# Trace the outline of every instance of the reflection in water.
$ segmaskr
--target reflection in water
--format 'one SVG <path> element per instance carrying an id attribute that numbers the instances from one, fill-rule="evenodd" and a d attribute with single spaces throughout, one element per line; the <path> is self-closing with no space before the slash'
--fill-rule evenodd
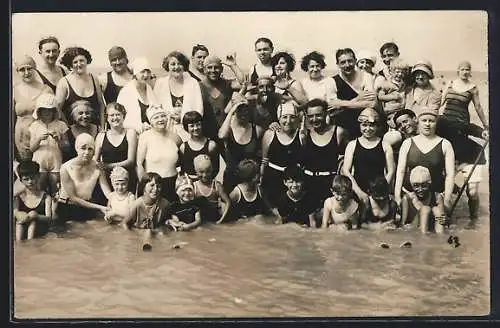
<path id="1" fill-rule="evenodd" d="M 489 310 L 489 250 L 488 225 L 485 221 L 475 232 L 456 228 L 453 233 L 459 235 L 462 246 L 453 249 L 446 241 L 448 236 L 423 235 L 419 232 L 357 231 L 340 233 L 318 230 L 306 230 L 294 225 L 273 226 L 251 221 L 229 225 L 203 227 L 195 231 L 159 236 L 153 240 L 151 252 L 142 252 L 142 233 L 135 231 L 128 232 L 101 222 L 72 224 L 67 232 L 15 245 L 15 315 L 20 318 L 147 317 L 234 317 L 329 316 L 470 315 L 488 314 Z M 398 246 L 407 239 L 413 243 L 413 249 L 402 249 Z M 389 250 L 378 247 L 380 242 L 389 243 Z M 171 248 L 175 244 L 182 245 L 177 249 Z M 461 219 L 459 227 L 465 224 Z"/>

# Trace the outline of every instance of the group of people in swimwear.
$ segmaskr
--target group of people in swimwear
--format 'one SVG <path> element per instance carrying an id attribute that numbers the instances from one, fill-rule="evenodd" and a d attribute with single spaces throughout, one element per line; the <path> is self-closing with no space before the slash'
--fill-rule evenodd
<path id="1" fill-rule="evenodd" d="M 478 87 L 471 80 L 471 64 L 465 61 L 458 64 L 457 77 L 439 91 L 430 81 L 435 77 L 430 61 L 422 60 L 410 65 L 400 58 L 398 46 L 391 42 L 383 44 L 379 50 L 383 68 L 377 73 L 373 72 L 377 59 L 376 53 L 342 48 L 335 51 L 338 73 L 331 77 L 324 74 L 326 65 L 323 53 L 312 51 L 301 58 L 300 67 L 307 75 L 300 81 L 292 77 L 297 61 L 290 52 L 274 52 L 273 41 L 260 37 L 254 44 L 258 60 L 246 73 L 237 65 L 235 52 L 219 59 L 203 45 L 194 45 L 190 58 L 178 51 L 169 52 L 161 64 L 167 75 L 156 78 L 147 59 L 140 57 L 130 62 L 123 47 L 113 46 L 108 53 L 111 70 L 97 77 L 86 70 L 93 60 L 90 52 L 82 47 L 68 47 L 60 57 L 60 43 L 56 37 L 46 37 L 38 43 L 40 64 L 29 56 L 15 58 L 15 68 L 20 80 L 13 85 L 14 141 L 14 216 L 17 240 L 33 238 L 53 223 L 101 218 L 112 224 L 119 224 L 128 229 L 183 231 L 193 229 L 204 223 L 226 223 L 242 218 L 271 217 L 275 223 L 294 223 L 313 228 L 359 229 L 373 223 L 396 227 L 415 225 L 423 231 L 443 232 L 450 223 L 449 213 L 457 173 L 468 177 L 466 189 L 470 214 L 470 227 L 474 227 L 479 211 L 478 187 L 482 172 L 474 164 L 486 164 L 482 145 L 469 137 L 488 139 L 487 121 L 480 103 Z M 473 102 L 483 128 L 470 123 L 469 103 Z M 233 79 L 223 75 L 224 66 L 232 71 Z"/>

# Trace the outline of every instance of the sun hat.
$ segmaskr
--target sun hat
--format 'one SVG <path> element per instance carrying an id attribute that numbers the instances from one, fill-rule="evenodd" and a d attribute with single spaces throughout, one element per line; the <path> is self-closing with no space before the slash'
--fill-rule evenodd
<path id="1" fill-rule="evenodd" d="M 151 67 L 147 59 L 143 57 L 138 57 L 140 58 L 137 58 L 132 62 L 130 66 L 131 66 L 134 76 L 135 75 L 144 70 L 146 70 L 146 69 L 151 71 Z"/>
<path id="2" fill-rule="evenodd" d="M 35 120 L 38 119 L 39 114 L 39 110 L 42 108 L 48 109 L 52 109 L 57 112 L 57 102 L 54 95 L 50 93 L 43 93 L 37 98 L 36 105 L 36 109 L 33 113 L 33 117 Z"/>
<path id="3" fill-rule="evenodd" d="M 377 58 L 376 54 L 368 50 L 360 50 L 357 55 L 356 57 L 358 62 L 362 59 L 367 59 L 371 61 L 372 61 L 373 65 L 375 65 L 377 60 Z"/>
<path id="4" fill-rule="evenodd" d="M 416 166 L 411 170 L 410 175 L 410 184 L 419 183 L 431 182 L 432 178 L 430 172 L 428 168 L 421 166 Z"/>
<path id="5" fill-rule="evenodd" d="M 431 80 L 432 78 L 433 80 L 434 76 L 432 65 L 428 60 L 420 60 L 414 65 L 411 71 L 412 75 L 413 74 L 417 71 L 422 71 L 428 74 Z"/>

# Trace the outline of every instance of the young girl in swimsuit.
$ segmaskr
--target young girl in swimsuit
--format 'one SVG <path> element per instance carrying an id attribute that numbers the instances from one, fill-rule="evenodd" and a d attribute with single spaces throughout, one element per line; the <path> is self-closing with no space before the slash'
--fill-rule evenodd
<path id="1" fill-rule="evenodd" d="M 369 223 L 379 222 L 385 225 L 394 223 L 397 211 L 397 205 L 391 194 L 391 188 L 387 181 L 382 175 L 369 182 L 369 207 L 367 213 L 366 221 Z"/>
<path id="2" fill-rule="evenodd" d="M 323 207 L 323 213 L 322 228 L 328 228 L 329 226 L 346 228 L 349 230 L 356 226 L 359 230 L 360 226 L 360 208 L 359 204 L 355 199 L 351 181 L 348 177 L 341 175 L 336 175 L 333 180 L 331 189 L 332 197 L 325 199 Z"/>
<path id="3" fill-rule="evenodd" d="M 168 219 L 166 223 L 167 227 L 174 231 L 185 231 L 194 229 L 200 225 L 202 221 L 201 209 L 203 206 L 202 199 L 195 199 L 194 187 L 191 181 L 187 175 L 183 175 L 178 178 L 176 182 L 176 190 L 179 200 L 180 201 L 174 203 L 170 209 L 170 219 Z"/>
<path id="4" fill-rule="evenodd" d="M 43 94 L 38 98 L 35 112 L 32 114 L 35 120 L 30 126 L 30 149 L 33 153 L 33 160 L 40 165 L 41 179 L 41 185 L 42 189 L 47 190 L 51 195 L 55 195 L 59 188 L 60 178 L 59 171 L 62 164 L 62 158 L 61 145 L 66 146 L 68 145 L 67 135 L 68 127 L 64 122 L 58 119 L 57 104 L 54 95 L 50 94 Z"/>
<path id="5" fill-rule="evenodd" d="M 14 197 L 14 217 L 16 225 L 16 240 L 21 240 L 25 238 L 29 240 L 34 238 L 38 222 L 43 221 L 50 221 L 54 216 L 54 214 L 51 196 L 40 189 L 38 183 L 40 166 L 35 161 L 23 161 L 17 167 L 17 173 L 21 182 L 25 188 L 20 194 Z"/>
<path id="6" fill-rule="evenodd" d="M 415 223 L 420 226 L 421 231 L 424 233 L 431 231 L 433 225 L 435 233 L 443 233 L 446 222 L 446 218 L 444 208 L 444 200 L 442 194 L 430 191 L 431 181 L 431 175 L 429 170 L 425 167 L 421 166 L 417 166 L 411 170 L 410 177 L 410 182 L 414 191 L 408 193 L 403 197 L 402 204 L 402 221 L 405 223 Z"/>
<path id="7" fill-rule="evenodd" d="M 131 192 L 127 190 L 129 177 L 128 171 L 124 168 L 119 166 L 112 169 L 110 176 L 113 191 L 105 196 L 109 199 L 107 204 L 108 210 L 105 215 L 104 218 L 108 223 L 121 222 L 130 215 L 132 205 L 135 200 L 135 196 Z"/>
<path id="8" fill-rule="evenodd" d="M 209 222 L 222 223 L 226 218 L 230 208 L 231 202 L 228 195 L 224 192 L 222 184 L 214 179 L 214 175 L 212 166 L 212 162 L 209 156 L 204 154 L 200 154 L 194 158 L 193 163 L 198 179 L 198 180 L 194 182 L 194 193 L 196 198 L 205 198 L 207 201 L 206 207 L 202 211 L 203 220 Z"/>

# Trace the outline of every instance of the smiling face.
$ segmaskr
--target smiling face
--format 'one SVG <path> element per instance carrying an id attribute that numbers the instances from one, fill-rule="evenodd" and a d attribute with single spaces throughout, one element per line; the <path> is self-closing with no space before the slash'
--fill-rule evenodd
<path id="1" fill-rule="evenodd" d="M 198 167 L 196 167 L 196 171 L 198 179 L 204 184 L 208 184 L 209 183 L 212 181 L 212 177 L 213 171 L 211 166 L 208 162 L 208 164 Z"/>
<path id="2" fill-rule="evenodd" d="M 72 70 L 76 73 L 80 75 L 81 74 L 83 74 L 87 72 L 87 66 L 88 62 L 85 56 L 83 55 L 78 55 L 74 57 L 72 61 Z"/>
<path id="3" fill-rule="evenodd" d="M 128 181 L 126 180 L 112 180 L 111 182 L 113 189 L 117 194 L 122 195 L 126 194 L 128 190 L 127 191 L 128 185 Z"/>
<path id="4" fill-rule="evenodd" d="M 399 56 L 399 53 L 394 50 L 396 49 L 390 48 L 386 48 L 382 53 L 382 55 L 381 55 L 383 63 L 387 66 L 389 66 L 392 61 L 393 60 Z"/>
<path id="5" fill-rule="evenodd" d="M 119 73 L 117 74 L 124 72 L 127 68 L 128 61 L 126 57 L 116 57 L 110 60 L 110 64 L 114 72 Z"/>
<path id="6" fill-rule="evenodd" d="M 279 119 L 280 126 L 281 126 L 283 131 L 285 132 L 289 132 L 294 131 L 298 128 L 298 123 L 299 123 L 297 115 L 289 114 L 282 114 Z"/>
<path id="7" fill-rule="evenodd" d="M 203 50 L 197 50 L 193 56 L 191 57 L 194 67 L 201 72 L 203 72 L 204 68 L 204 59 L 208 56 L 208 52 L 207 52 Z"/>
<path id="8" fill-rule="evenodd" d="M 159 184 L 153 179 L 147 183 L 146 183 L 144 187 L 143 196 L 150 199 L 155 200 L 160 196 L 161 189 L 161 185 Z"/>
<path id="9" fill-rule="evenodd" d="M 374 66 L 374 64 L 371 60 L 367 59 L 360 59 L 357 64 L 358 68 L 361 70 L 363 70 L 371 74 Z"/>
<path id="10" fill-rule="evenodd" d="M 185 70 L 185 68 L 181 63 L 176 57 L 171 57 L 168 62 L 169 71 L 172 77 L 178 77 L 182 76 Z"/>
<path id="11" fill-rule="evenodd" d="M 377 122 L 361 122 L 360 125 L 360 130 L 364 138 L 369 139 L 375 137 L 376 135 L 377 130 L 378 126 Z"/>
<path id="12" fill-rule="evenodd" d="M 278 76 L 285 76 L 288 72 L 289 71 L 287 62 L 286 62 L 285 58 L 281 57 L 278 61 L 275 66 L 275 71 Z"/>
<path id="13" fill-rule="evenodd" d="M 189 187 L 185 187 L 180 190 L 179 189 L 178 195 L 181 202 L 188 202 L 194 199 L 194 192 L 193 188 Z"/>
<path id="14" fill-rule="evenodd" d="M 351 75 L 355 71 L 355 67 L 356 63 L 354 55 L 351 53 L 345 53 L 341 55 L 340 55 L 338 59 L 338 63 L 337 64 L 342 73 L 346 75 Z"/>
<path id="15" fill-rule="evenodd" d="M 78 105 L 72 112 L 75 123 L 83 127 L 87 127 L 91 124 L 91 120 L 92 110 L 89 106 L 83 105 Z"/>
<path id="16" fill-rule="evenodd" d="M 275 87 L 272 81 L 268 79 L 259 79 L 257 84 L 258 96 L 261 103 L 264 103 L 267 99 L 267 97 L 274 93 L 275 89 Z"/>
<path id="17" fill-rule="evenodd" d="M 29 83 L 29 82 L 33 81 L 34 77 L 34 68 L 31 66 L 25 65 L 20 67 L 19 68 L 18 66 L 17 71 L 23 82 Z"/>
<path id="18" fill-rule="evenodd" d="M 60 48 L 57 43 L 53 42 L 47 42 L 49 43 L 44 43 L 39 51 L 40 54 L 44 61 L 51 66 L 56 64 L 56 62 L 60 54 Z"/>
<path id="19" fill-rule="evenodd" d="M 200 121 L 196 122 L 187 124 L 187 131 L 190 135 L 194 137 L 198 137 L 202 136 L 202 122 Z"/>
<path id="20" fill-rule="evenodd" d="M 437 120 L 436 116 L 435 116 L 431 114 L 424 114 L 419 117 L 418 122 L 419 133 L 425 136 L 431 136 L 435 135 Z"/>
<path id="21" fill-rule="evenodd" d="M 119 127 L 123 127 L 123 125 L 124 117 L 122 113 L 113 107 L 108 107 L 107 112 L 107 121 L 109 124 L 111 128 Z"/>
<path id="22" fill-rule="evenodd" d="M 405 114 L 398 117 L 395 123 L 396 123 L 396 127 L 398 131 L 407 136 L 414 135 L 416 131 L 416 122 L 414 118 L 413 118 L 409 115 Z"/>
<path id="23" fill-rule="evenodd" d="M 261 63 L 266 64 L 270 61 L 273 49 L 271 47 L 267 42 L 261 41 L 255 44 L 255 51 Z"/>
<path id="24" fill-rule="evenodd" d="M 427 198 L 430 192 L 430 188 L 431 184 L 430 182 L 424 182 L 420 183 L 411 183 L 412 188 L 416 195 L 418 199 L 422 200 L 423 199 Z"/>
<path id="25" fill-rule="evenodd" d="M 136 79 L 138 83 L 143 85 L 147 83 L 151 78 L 151 71 L 148 69 L 144 69 L 135 74 Z"/>
<path id="26" fill-rule="evenodd" d="M 307 66 L 307 72 L 311 80 L 317 80 L 321 79 L 322 75 L 322 69 L 321 64 L 314 60 L 310 60 Z"/>
<path id="27" fill-rule="evenodd" d="M 210 81 L 216 81 L 220 80 L 223 69 L 222 65 L 214 62 L 210 62 L 206 64 L 205 69 L 205 73 L 207 77 Z"/>
<path id="28" fill-rule="evenodd" d="M 322 106 L 316 106 L 314 107 L 309 107 L 307 110 L 307 118 L 311 126 L 315 130 L 319 130 L 323 128 L 326 124 L 326 114 Z"/>
<path id="29" fill-rule="evenodd" d="M 395 68 L 390 71 L 392 71 L 392 75 L 395 81 L 399 82 L 403 81 L 404 73 L 404 69 L 400 68 Z"/>
<path id="30" fill-rule="evenodd" d="M 160 112 L 151 117 L 150 122 L 152 128 L 157 131 L 162 131 L 166 129 L 167 123 L 167 114 L 163 112 Z"/>
<path id="31" fill-rule="evenodd" d="M 283 182 L 292 196 L 298 196 L 302 193 L 304 185 L 304 183 L 303 181 L 299 181 L 292 179 L 288 179 Z"/>

